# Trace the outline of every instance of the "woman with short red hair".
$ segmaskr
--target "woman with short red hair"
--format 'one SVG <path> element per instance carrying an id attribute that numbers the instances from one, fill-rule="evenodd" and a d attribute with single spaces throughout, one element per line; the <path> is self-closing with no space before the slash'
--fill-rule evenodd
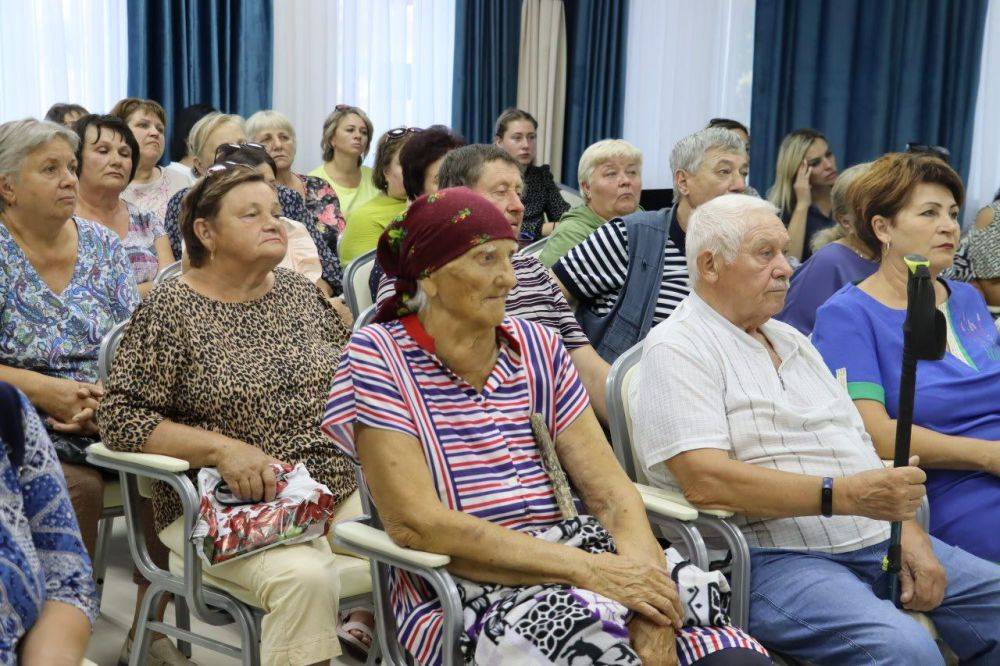
<path id="1" fill-rule="evenodd" d="M 882 458 L 893 457 L 909 270 L 903 258 L 913 253 L 926 257 L 935 280 L 936 304 L 947 320 L 947 352 L 941 361 L 923 361 L 918 368 L 911 449 L 927 472 L 927 492 L 930 502 L 930 534 L 992 562 L 1000 561 L 1000 365 L 1000 339 L 981 293 L 969 284 L 941 279 L 938 273 L 951 266 L 959 238 L 958 214 L 965 195 L 960 177 L 942 159 L 926 154 L 895 153 L 882 156 L 848 188 L 848 198 L 854 211 L 857 236 L 880 266 L 870 278 L 842 287 L 817 313 L 812 341 L 834 373 L 846 372 L 847 387 Z"/>

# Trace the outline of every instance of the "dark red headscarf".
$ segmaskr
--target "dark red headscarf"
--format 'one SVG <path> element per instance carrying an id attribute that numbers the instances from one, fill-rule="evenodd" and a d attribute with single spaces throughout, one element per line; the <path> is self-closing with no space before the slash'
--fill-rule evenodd
<path id="1" fill-rule="evenodd" d="M 417 282 L 480 244 L 501 239 L 516 241 L 512 226 L 494 204 L 464 187 L 446 189 L 417 198 L 404 213 L 391 222 L 380 238 L 377 247 L 377 261 L 388 277 L 394 281 L 395 293 L 377 309 L 375 321 L 382 323 L 413 313 L 404 304 L 417 293 Z"/>

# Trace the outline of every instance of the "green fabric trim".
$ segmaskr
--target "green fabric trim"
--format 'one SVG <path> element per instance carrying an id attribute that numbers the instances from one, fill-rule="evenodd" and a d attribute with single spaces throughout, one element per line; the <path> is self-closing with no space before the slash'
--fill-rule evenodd
<path id="1" fill-rule="evenodd" d="M 848 382 L 847 386 L 850 397 L 854 400 L 862 399 L 875 400 L 885 405 L 885 393 L 884 389 L 881 385 L 871 382 Z"/>

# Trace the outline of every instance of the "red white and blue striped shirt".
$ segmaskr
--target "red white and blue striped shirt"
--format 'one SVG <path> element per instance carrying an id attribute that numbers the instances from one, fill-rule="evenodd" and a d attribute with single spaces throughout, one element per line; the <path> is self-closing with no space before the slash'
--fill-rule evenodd
<path id="1" fill-rule="evenodd" d="M 367 426 L 401 432 L 419 440 L 438 495 L 443 505 L 521 532 L 557 524 L 561 516 L 532 434 L 529 419 L 532 413 L 542 414 L 554 439 L 589 406 L 588 396 L 557 333 L 538 324 L 508 317 L 498 329 L 499 355 L 481 393 L 455 374 L 434 356 L 434 344 L 415 315 L 381 325 L 371 325 L 356 332 L 341 357 L 322 427 L 333 434 L 337 426 L 357 422 Z M 422 663 L 439 663 L 441 610 L 432 590 L 419 579 L 397 570 L 391 582 L 391 598 L 403 645 Z M 353 443 L 336 436 L 337 445 L 356 460 Z"/>
<path id="2" fill-rule="evenodd" d="M 541 413 L 554 439 L 590 406 L 587 394 L 557 333 L 534 322 L 509 317 L 497 328 L 498 358 L 481 393 L 445 366 L 434 354 L 434 343 L 414 314 L 401 320 L 367 326 L 354 333 L 335 376 L 322 427 L 344 453 L 357 461 L 353 440 L 342 431 L 356 423 L 409 435 L 419 440 L 440 501 L 450 509 L 463 512 L 513 530 L 528 531 L 550 526 L 562 519 L 530 428 L 530 414 Z M 432 589 L 420 578 L 395 569 L 390 579 L 390 596 L 402 645 L 422 664 L 442 664 L 440 633 L 443 611 Z M 689 637 L 687 628 L 681 632 L 677 647 L 686 656 L 705 654 L 721 648 L 753 645 L 753 640 L 736 630 L 696 628 Z"/>

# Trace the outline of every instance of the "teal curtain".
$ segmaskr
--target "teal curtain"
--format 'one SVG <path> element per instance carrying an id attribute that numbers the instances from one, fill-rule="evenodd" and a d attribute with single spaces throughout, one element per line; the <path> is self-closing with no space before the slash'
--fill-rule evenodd
<path id="1" fill-rule="evenodd" d="M 170 119 L 183 107 L 196 103 L 205 103 L 221 110 L 246 116 L 270 106 L 272 86 L 272 0 L 128 0 L 129 71 L 128 76 L 128 92 L 130 96 L 154 99 L 163 105 Z"/>
<path id="2" fill-rule="evenodd" d="M 800 127 L 812 127 L 826 134 L 841 167 L 872 159 L 887 151 L 903 150 L 910 141 L 946 146 L 952 154 L 952 164 L 965 179 L 968 170 L 987 4 L 985 0 L 758 0 L 756 7 L 752 110 L 751 182 L 763 192 L 773 181 L 777 149 L 785 133 Z"/>
<path id="3" fill-rule="evenodd" d="M 578 162 L 584 150 L 592 143 L 601 139 L 622 137 L 628 7 L 628 0 L 564 0 L 567 29 L 567 73 L 562 180 L 567 185 L 578 187 L 576 179 Z"/>
<path id="4" fill-rule="evenodd" d="M 495 119 L 503 109 L 516 105 L 519 56 L 520 22 L 521 0 L 457 0 L 454 64 L 453 108 L 452 127 L 471 143 L 492 143 Z"/>

